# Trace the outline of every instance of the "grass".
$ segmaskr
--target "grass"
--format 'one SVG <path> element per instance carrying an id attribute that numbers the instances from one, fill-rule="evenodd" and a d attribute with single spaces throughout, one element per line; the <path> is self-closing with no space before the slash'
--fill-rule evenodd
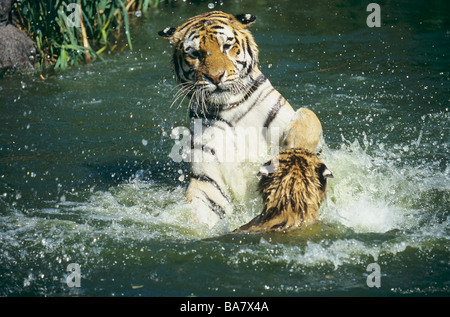
<path id="1" fill-rule="evenodd" d="M 28 34 L 36 45 L 36 59 L 35 68 L 41 70 L 50 68 L 59 69 L 65 69 L 70 66 L 89 63 L 96 59 L 102 59 L 102 53 L 106 51 L 114 51 L 115 49 L 127 47 L 132 51 L 132 44 L 130 35 L 128 14 L 138 11 L 146 12 L 149 8 L 158 6 L 159 0 L 99 0 L 95 1 L 89 0 L 22 0 L 14 3 L 13 14 L 17 26 Z"/>

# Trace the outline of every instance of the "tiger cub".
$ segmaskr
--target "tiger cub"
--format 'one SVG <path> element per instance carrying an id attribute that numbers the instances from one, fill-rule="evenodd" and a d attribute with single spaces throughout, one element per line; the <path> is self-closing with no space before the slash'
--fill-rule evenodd
<path id="1" fill-rule="evenodd" d="M 264 165 L 260 170 L 261 178 L 258 185 L 258 189 L 263 199 L 263 212 L 247 223 L 234 231 L 283 231 L 291 229 L 300 228 L 313 223 L 318 219 L 320 206 L 326 195 L 327 179 L 334 177 L 324 163 L 320 160 L 316 154 L 304 149 L 295 148 L 280 152 L 278 156 Z"/>

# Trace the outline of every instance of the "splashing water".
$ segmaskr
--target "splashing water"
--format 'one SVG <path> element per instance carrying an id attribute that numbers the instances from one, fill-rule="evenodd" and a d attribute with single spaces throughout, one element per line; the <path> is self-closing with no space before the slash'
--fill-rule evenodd
<path id="1" fill-rule="evenodd" d="M 347 13 L 364 14 L 358 7 L 336 5 L 342 14 L 319 6 L 289 6 L 289 2 L 282 1 L 272 8 L 258 7 L 255 2 L 245 2 L 245 11 L 258 15 L 255 36 L 261 49 L 261 66 L 264 72 L 292 104 L 310 106 L 323 122 L 328 147 L 321 156 L 335 177 L 329 181 L 328 196 L 320 211 L 320 222 L 302 231 L 283 233 L 230 233 L 261 211 L 260 200 L 237 207 L 237 214 L 210 230 L 189 221 L 190 210 L 184 199 L 187 169 L 167 161 L 172 141 L 169 137 L 172 127 L 183 124 L 187 110 L 169 108 L 175 85 L 170 75 L 169 54 L 166 42 L 147 41 L 169 22 L 180 23 L 179 12 L 187 19 L 192 13 L 191 4 L 180 3 L 186 10 L 163 10 L 142 29 L 133 46 L 135 51 L 108 58 L 104 61 L 34 81 L 27 77 L 2 79 L 0 101 L 3 123 L 0 128 L 0 296 L 49 296 L 70 295 L 93 296 L 188 296 L 409 295 L 449 295 L 449 240 L 448 97 L 447 34 L 439 29 L 441 8 L 429 10 L 436 15 L 436 25 L 415 26 L 415 12 L 393 27 L 369 30 L 364 23 L 349 22 Z M 369 288 L 366 282 L 367 266 L 375 262 L 380 265 L 382 276 L 380 289 Z M 69 287 L 66 280 L 71 262 L 81 266 L 81 288 Z M 230 2 L 219 6 L 229 12 L 241 11 L 243 3 Z M 420 12 L 415 4 L 398 8 Z M 304 15 L 305 25 L 292 23 Z"/>
<path id="2" fill-rule="evenodd" d="M 314 292 L 329 284 L 324 290 L 331 290 L 345 282 L 343 277 L 338 278 L 336 272 L 354 271 L 372 262 L 380 261 L 384 263 L 403 261 L 411 251 L 428 254 L 434 248 L 448 248 L 448 215 L 442 210 L 443 216 L 436 218 L 428 193 L 439 189 L 448 194 L 448 187 L 436 188 L 435 177 L 442 178 L 448 185 L 448 174 L 438 175 L 429 169 L 398 165 L 377 155 L 368 155 L 368 148 L 363 148 L 358 141 L 351 142 L 345 141 L 338 150 L 326 149 L 322 155 L 335 177 L 329 182 L 328 197 L 321 209 L 320 224 L 304 231 L 285 234 L 226 234 L 223 226 L 212 230 L 206 229 L 189 221 L 189 207 L 184 201 L 184 187 L 165 187 L 141 178 L 139 173 L 128 181 L 108 189 L 87 193 L 85 198 L 75 202 L 66 196 L 62 201 L 53 202 L 54 206 L 29 214 L 14 210 L 2 218 L 2 250 L 3 276 L 8 280 L 21 276 L 21 285 L 7 288 L 4 294 L 13 293 L 20 289 L 44 288 L 36 292 L 66 293 L 62 275 L 54 276 L 52 272 L 61 272 L 68 263 L 80 263 L 84 269 L 84 285 L 90 285 L 85 294 L 103 294 L 103 289 L 115 289 L 115 279 L 104 278 L 101 283 L 102 270 L 109 270 L 113 276 L 122 270 L 137 270 L 138 280 L 132 283 L 147 285 L 150 290 L 167 282 L 169 271 L 180 269 L 193 273 L 194 267 L 214 265 L 226 270 L 239 268 L 248 279 L 248 273 L 273 267 L 289 276 L 295 272 L 306 284 L 283 279 L 282 285 L 269 278 L 262 287 L 257 282 L 250 294 L 274 294 Z M 21 261 L 34 263 L 34 269 L 22 269 L 12 275 L 4 272 Z M 207 293 L 229 294 L 230 289 L 207 283 Z M 243 210 L 248 218 L 258 213 L 260 204 L 256 203 L 253 210 Z M 224 227 L 230 229 L 244 219 L 237 217 Z M 136 289 L 119 287 L 123 294 L 132 294 Z M 163 294 L 173 294 L 173 286 L 163 289 Z M 139 266 L 152 273 L 141 275 Z M 361 281 L 350 287 L 363 287 Z M 400 288 L 391 288 L 401 293 L 407 290 Z M 194 292 L 202 294 L 202 288 L 196 288 Z"/>

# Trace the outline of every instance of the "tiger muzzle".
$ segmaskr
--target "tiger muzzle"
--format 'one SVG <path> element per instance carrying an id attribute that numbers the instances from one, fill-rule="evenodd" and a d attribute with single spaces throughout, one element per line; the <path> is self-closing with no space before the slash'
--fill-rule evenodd
<path id="1" fill-rule="evenodd" d="M 203 79 L 204 77 L 205 81 L 209 81 L 210 82 L 217 86 L 219 85 L 224 77 L 225 73 L 225 71 L 220 71 L 214 75 L 208 74 L 203 74 Z"/>

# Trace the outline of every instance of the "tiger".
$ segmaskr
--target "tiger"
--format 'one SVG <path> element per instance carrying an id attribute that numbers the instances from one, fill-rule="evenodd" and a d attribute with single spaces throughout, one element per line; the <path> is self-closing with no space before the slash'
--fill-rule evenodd
<path id="1" fill-rule="evenodd" d="M 319 217 L 319 209 L 327 194 L 327 180 L 334 177 L 332 173 L 317 155 L 308 150 L 300 148 L 291 148 L 280 152 L 277 156 L 262 166 L 260 170 L 261 177 L 258 184 L 258 190 L 263 199 L 263 211 L 249 222 L 235 230 L 235 232 L 246 231 L 285 231 L 297 229 L 301 229 L 318 221 Z"/>
<path id="2" fill-rule="evenodd" d="M 168 27 L 158 32 L 159 36 L 169 40 L 172 48 L 171 59 L 172 72 L 179 87 L 176 98 L 188 96 L 189 102 L 188 108 L 191 121 L 190 131 L 193 138 L 189 149 L 190 177 L 185 196 L 191 207 L 191 221 L 213 228 L 233 213 L 236 206 L 255 196 L 259 167 L 282 149 L 301 147 L 314 151 L 319 151 L 323 143 L 322 126 L 314 112 L 304 107 L 296 111 L 289 103 L 272 85 L 269 80 L 259 69 L 259 49 L 249 29 L 257 17 L 251 13 L 234 15 L 220 11 L 211 11 L 206 13 L 192 17 L 178 27 Z"/>

